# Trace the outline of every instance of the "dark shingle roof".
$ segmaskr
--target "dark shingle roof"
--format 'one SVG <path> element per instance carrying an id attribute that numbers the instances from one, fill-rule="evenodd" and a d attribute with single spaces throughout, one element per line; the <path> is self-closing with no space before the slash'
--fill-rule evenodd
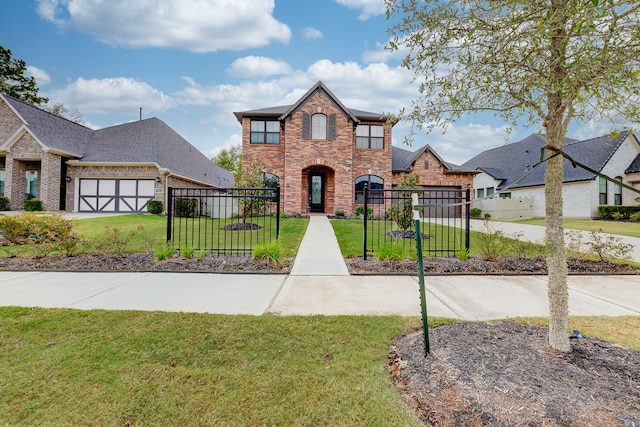
<path id="1" fill-rule="evenodd" d="M 412 171 L 413 163 L 424 153 L 428 151 L 442 163 L 445 169 L 445 172 L 460 173 L 474 173 L 475 171 L 445 161 L 428 145 L 427 145 L 413 152 L 394 146 L 392 148 L 392 170 L 395 172 L 408 172 Z"/>
<path id="2" fill-rule="evenodd" d="M 533 134 L 520 141 L 484 151 L 462 165 L 463 167 L 483 170 L 495 178 L 503 180 L 497 189 L 502 189 L 513 186 L 515 188 L 543 185 L 546 168 L 544 163 L 524 178 L 521 178 L 531 171 L 533 167 L 540 161 L 541 150 L 546 144 L 546 139 L 543 135 Z M 600 171 L 622 143 L 628 137 L 628 132 L 622 132 L 618 138 L 604 136 L 583 141 L 568 139 L 562 150 L 575 160 L 595 170 Z M 596 175 L 579 167 L 574 168 L 569 160 L 565 159 L 564 170 L 564 182 L 574 182 L 594 179 Z M 548 151 L 544 154 L 548 157 Z"/>
<path id="3" fill-rule="evenodd" d="M 243 117 L 267 118 L 276 119 L 282 119 L 287 115 L 292 112 L 309 97 L 316 91 L 322 91 L 335 102 L 338 107 L 342 109 L 357 122 L 360 120 L 375 121 L 386 121 L 387 117 L 384 114 L 348 108 L 343 105 L 339 100 L 326 86 L 322 81 L 319 81 L 294 104 L 290 105 L 270 107 L 233 113 L 240 123 Z"/>
<path id="4" fill-rule="evenodd" d="M 162 121 L 156 118 L 152 118 L 96 130 L 90 129 L 5 95 L 3 95 L 25 122 L 31 132 L 48 148 L 71 154 L 80 162 L 115 163 L 155 163 L 160 167 L 183 177 L 220 187 L 232 187 L 234 183 L 233 175 L 228 171 L 218 166 Z"/>
<path id="5" fill-rule="evenodd" d="M 48 148 L 77 157 L 81 156 L 85 145 L 93 132 L 91 129 L 18 100 L 8 95 L 3 94 L 4 98 L 26 123 L 26 126 L 38 140 Z"/>
<path id="6" fill-rule="evenodd" d="M 634 158 L 634 159 L 629 166 L 625 171 L 626 174 L 640 172 L 640 154 Z"/>

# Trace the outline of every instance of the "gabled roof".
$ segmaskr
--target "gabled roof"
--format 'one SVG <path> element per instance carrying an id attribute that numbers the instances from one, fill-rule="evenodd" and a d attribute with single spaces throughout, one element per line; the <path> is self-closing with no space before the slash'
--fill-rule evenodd
<path id="1" fill-rule="evenodd" d="M 430 153 L 443 165 L 445 173 L 476 173 L 475 171 L 444 161 L 428 144 L 413 152 L 394 146 L 392 148 L 392 172 L 411 172 L 413 168 L 413 164 L 424 154 L 428 152 Z"/>
<path id="2" fill-rule="evenodd" d="M 131 164 L 155 164 L 181 177 L 220 187 L 232 187 L 234 182 L 232 174 L 214 163 L 162 121 L 156 118 L 151 118 L 96 130 L 91 129 L 22 102 L 9 96 L 0 94 L 20 117 L 26 127 L 46 149 L 64 153 L 75 159 L 76 164 L 88 163 Z"/>
<path id="3" fill-rule="evenodd" d="M 625 171 L 626 174 L 635 173 L 640 172 L 640 154 L 638 154 L 634 159 L 629 166 Z"/>
<path id="4" fill-rule="evenodd" d="M 544 185 L 544 176 L 546 169 L 546 163 L 544 163 L 531 172 L 532 168 L 540 161 L 541 150 L 546 144 L 545 135 L 533 134 L 520 141 L 484 151 L 463 164 L 462 167 L 482 170 L 496 179 L 503 180 L 498 189 L 509 187 L 515 188 Z M 582 141 L 567 139 L 562 150 L 576 161 L 600 172 L 629 134 L 625 131 L 615 138 L 609 135 Z M 570 161 L 565 159 L 564 168 L 564 182 L 575 182 L 595 179 L 596 175 L 579 167 L 574 168 Z M 545 156 L 549 156 L 549 152 L 545 152 Z M 523 178 L 529 172 L 530 174 Z"/>
<path id="5" fill-rule="evenodd" d="M 40 143 L 44 145 L 43 149 L 64 153 L 72 157 L 80 157 L 84 150 L 86 143 L 93 133 L 91 129 L 46 111 L 23 102 L 6 94 L 0 94 L 0 95 L 6 102 L 16 113 L 22 121 L 24 125 Z"/>
<path id="6" fill-rule="evenodd" d="M 344 106 L 338 98 L 326 87 L 322 81 L 318 81 L 315 85 L 300 98 L 295 104 L 270 107 L 259 109 L 233 113 L 241 124 L 243 117 L 265 118 L 266 119 L 283 120 L 291 114 L 295 112 L 300 105 L 301 105 L 317 91 L 324 92 L 326 96 L 334 102 L 336 106 L 344 112 L 354 123 L 358 123 L 363 120 L 372 121 L 382 121 L 386 122 L 387 118 L 384 114 L 348 108 Z"/>

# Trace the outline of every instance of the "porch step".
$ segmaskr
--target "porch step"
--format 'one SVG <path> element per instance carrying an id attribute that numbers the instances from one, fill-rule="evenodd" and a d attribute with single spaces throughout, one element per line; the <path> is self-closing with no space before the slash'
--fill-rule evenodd
<path id="1" fill-rule="evenodd" d="M 338 276 L 349 275 L 349 272 L 339 247 L 335 234 L 328 218 L 324 216 L 311 216 L 308 227 L 303 238 L 292 268 L 290 274 L 296 276 L 316 276 L 320 275 L 331 276 Z"/>

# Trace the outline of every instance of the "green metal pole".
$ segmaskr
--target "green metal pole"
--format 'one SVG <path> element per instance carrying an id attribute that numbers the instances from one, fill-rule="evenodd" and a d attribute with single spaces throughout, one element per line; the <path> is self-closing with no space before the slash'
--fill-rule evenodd
<path id="1" fill-rule="evenodd" d="M 420 292 L 422 320 L 424 339 L 424 354 L 425 358 L 429 354 L 430 350 L 428 327 L 428 319 L 426 301 L 426 292 L 424 278 L 424 269 L 420 220 L 421 220 L 419 211 L 416 208 L 418 204 L 418 197 L 417 193 L 413 193 L 412 196 L 413 211 L 415 223 L 416 241 L 416 246 L 418 262 L 418 271 Z"/>

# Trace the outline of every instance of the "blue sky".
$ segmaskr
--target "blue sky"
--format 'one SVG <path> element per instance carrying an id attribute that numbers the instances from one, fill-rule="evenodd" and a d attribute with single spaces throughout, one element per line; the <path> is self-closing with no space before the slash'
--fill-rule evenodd
<path id="1" fill-rule="evenodd" d="M 78 109 L 88 127 L 97 128 L 138 120 L 142 108 L 143 118 L 157 116 L 209 157 L 228 147 L 241 144 L 241 128 L 232 112 L 292 104 L 320 79 L 347 107 L 376 112 L 396 112 L 418 96 L 417 87 L 411 84 L 412 74 L 400 67 L 401 56 L 382 49 L 388 40 L 387 29 L 391 24 L 385 17 L 383 0 L 135 0 L 18 0 L 3 5 L 3 23 L 0 27 L 0 44 L 11 50 L 14 58 L 26 60 L 30 73 L 36 77 L 41 94 L 49 98 L 51 103 L 62 102 L 68 110 Z M 429 143 L 444 160 L 460 164 L 484 150 L 519 140 L 538 130 L 537 124 L 527 129 L 518 127 L 509 136 L 506 124 L 490 115 L 478 115 L 449 125 L 445 134 L 437 130 L 428 135 L 420 134 L 413 140 L 412 150 Z M 601 135 L 611 129 L 593 125 L 582 127 L 568 136 L 579 139 Z M 400 123 L 394 127 L 394 144 L 401 146 L 408 127 Z"/>

